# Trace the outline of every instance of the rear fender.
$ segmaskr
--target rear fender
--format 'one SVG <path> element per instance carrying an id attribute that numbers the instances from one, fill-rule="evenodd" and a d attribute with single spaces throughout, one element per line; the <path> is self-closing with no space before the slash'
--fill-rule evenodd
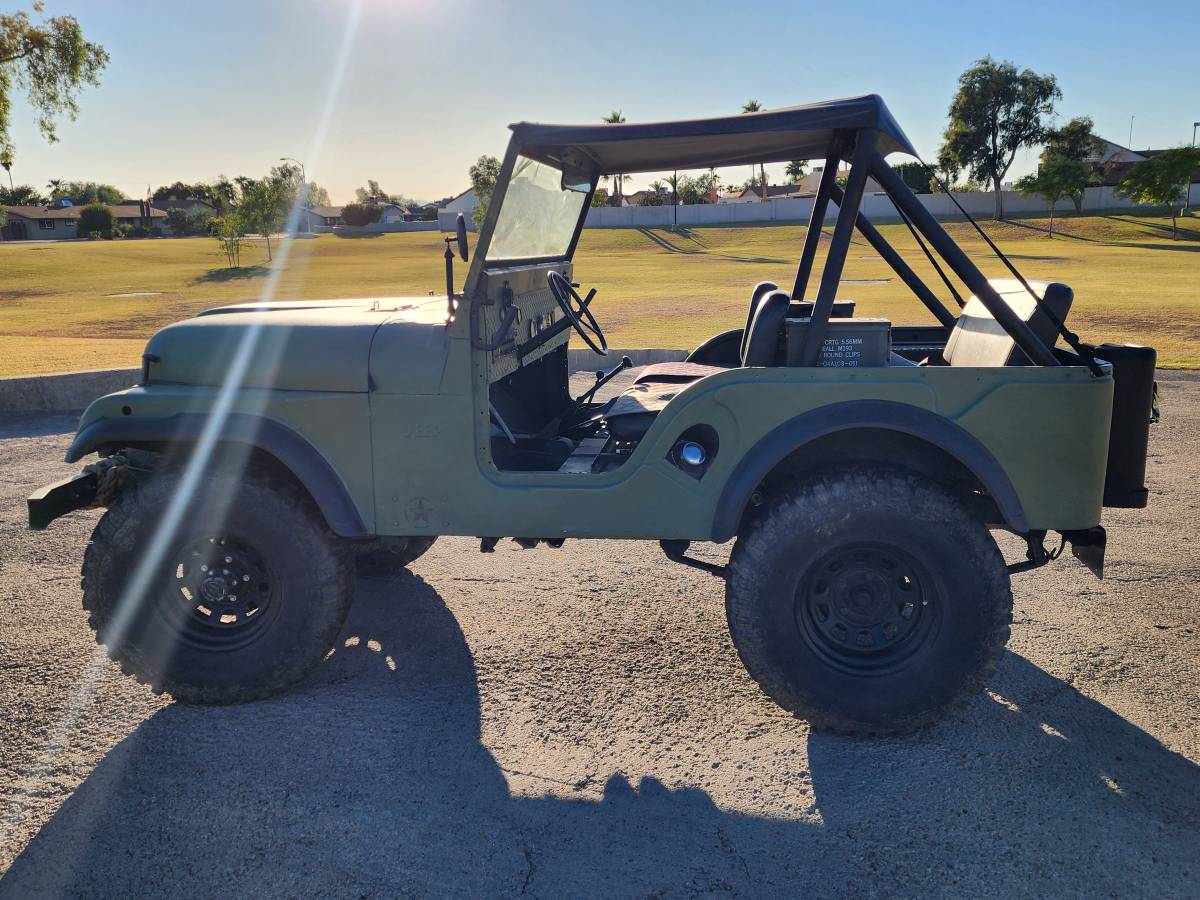
<path id="1" fill-rule="evenodd" d="M 714 517 L 712 541 L 723 542 L 735 537 L 751 495 L 775 467 L 810 442 L 841 431 L 860 429 L 880 429 L 917 437 L 945 451 L 968 469 L 990 494 L 1008 526 L 1018 533 L 1025 533 L 1029 528 L 1019 497 L 1011 481 L 993 455 L 977 438 L 949 419 L 915 406 L 890 401 L 862 400 L 828 405 L 800 415 L 783 423 L 765 436 L 744 456 L 726 482 L 719 497 Z"/>

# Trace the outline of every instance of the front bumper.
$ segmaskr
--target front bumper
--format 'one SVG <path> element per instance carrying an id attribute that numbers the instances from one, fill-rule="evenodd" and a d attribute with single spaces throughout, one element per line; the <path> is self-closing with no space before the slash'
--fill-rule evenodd
<path id="1" fill-rule="evenodd" d="M 99 483 L 98 474 L 94 471 L 85 471 L 41 488 L 27 498 L 29 529 L 43 530 L 54 520 L 70 512 L 96 505 Z"/>

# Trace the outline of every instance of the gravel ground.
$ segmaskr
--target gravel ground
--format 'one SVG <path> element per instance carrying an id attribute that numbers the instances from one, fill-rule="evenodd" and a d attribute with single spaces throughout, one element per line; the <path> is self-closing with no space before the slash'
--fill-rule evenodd
<path id="1" fill-rule="evenodd" d="M 34 487 L 75 470 L 59 462 L 74 423 L 66 416 L 0 422 L 0 853 L 0 896 L 582 896 L 1196 896 L 1200 875 L 1200 717 L 1196 663 L 1200 640 L 1200 551 L 1195 543 L 1200 502 L 1200 379 L 1164 374 L 1164 422 L 1153 431 L 1150 509 L 1109 512 L 1108 578 L 1100 583 L 1069 556 L 1039 572 L 1017 576 L 1014 637 L 990 689 L 944 723 L 905 740 L 855 740 L 816 734 L 768 702 L 745 674 L 727 637 L 720 581 L 664 561 L 655 544 L 574 541 L 561 550 L 520 551 L 511 543 L 483 556 L 472 539 L 443 539 L 406 574 L 360 581 L 353 609 L 335 653 L 302 685 L 283 696 L 237 708 L 189 708 L 154 695 L 98 656 L 79 604 L 78 565 L 95 513 L 77 513 L 38 535 L 24 531 L 23 499 Z M 700 551 L 717 560 L 727 547 Z"/>

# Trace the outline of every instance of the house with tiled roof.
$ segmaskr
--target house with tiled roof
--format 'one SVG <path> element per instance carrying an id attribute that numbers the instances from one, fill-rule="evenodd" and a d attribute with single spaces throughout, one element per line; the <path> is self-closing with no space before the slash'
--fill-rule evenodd
<path id="1" fill-rule="evenodd" d="M 47 206 L 5 206 L 6 222 L 1 231 L 5 240 L 58 240 L 82 237 L 78 233 L 78 222 L 83 207 L 72 204 L 69 200 L 59 200 Z M 144 201 L 126 200 L 119 204 L 109 205 L 116 224 L 132 227 L 144 226 L 161 231 L 166 227 L 167 212 L 154 208 Z"/>

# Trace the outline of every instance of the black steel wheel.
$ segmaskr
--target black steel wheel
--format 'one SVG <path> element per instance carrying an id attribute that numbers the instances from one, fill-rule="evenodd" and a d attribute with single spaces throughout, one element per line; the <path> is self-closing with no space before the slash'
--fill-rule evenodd
<path id="1" fill-rule="evenodd" d="M 180 639 L 202 647 L 227 650 L 252 640 L 269 625 L 279 604 L 272 604 L 272 575 L 263 555 L 250 541 L 227 535 L 188 537 L 168 556 L 166 582 L 159 596 L 160 612 L 174 621 L 180 632 Z"/>
<path id="2" fill-rule="evenodd" d="M 813 650 L 834 667 L 850 672 L 881 673 L 893 669 L 918 652 L 935 629 L 941 604 L 935 581 L 915 558 L 898 547 L 879 543 L 853 543 L 833 550 L 810 566 L 796 589 L 795 616 L 798 629 Z"/>
<path id="3" fill-rule="evenodd" d="M 904 733 L 924 726 L 981 689 L 1002 654 L 1010 629 L 1012 600 L 1006 565 L 988 531 L 947 488 L 914 475 L 884 468 L 861 466 L 809 477 L 772 501 L 738 540 L 731 558 L 725 601 L 732 639 L 749 673 L 775 702 L 821 729 L 867 735 Z"/>
<path id="4" fill-rule="evenodd" d="M 285 688 L 307 674 L 332 647 L 349 607 L 353 588 L 353 561 L 343 542 L 330 532 L 312 500 L 294 481 L 262 468 L 208 474 L 194 496 L 183 498 L 184 512 L 166 542 L 161 539 L 169 510 L 178 499 L 181 480 L 168 472 L 130 486 L 120 493 L 95 528 L 82 565 L 83 603 L 96 636 L 127 673 L 181 701 L 225 704 L 264 697 Z"/>

